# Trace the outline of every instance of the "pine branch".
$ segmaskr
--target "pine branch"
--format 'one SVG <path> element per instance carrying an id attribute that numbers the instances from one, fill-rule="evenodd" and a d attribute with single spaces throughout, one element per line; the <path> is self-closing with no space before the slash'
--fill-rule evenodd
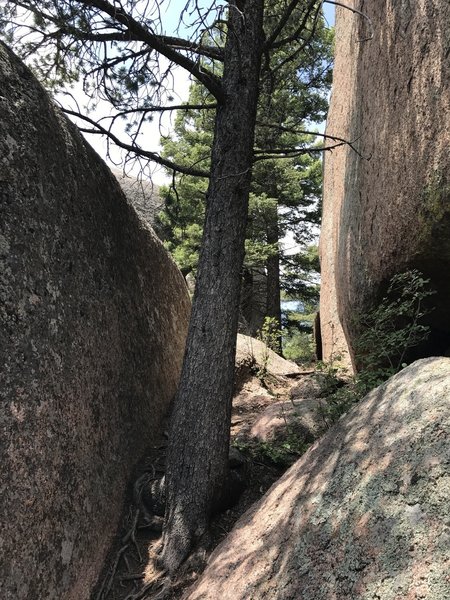
<path id="1" fill-rule="evenodd" d="M 162 157 L 157 153 L 149 151 L 143 149 L 135 143 L 129 144 L 122 141 L 114 134 L 109 130 L 100 125 L 98 122 L 78 112 L 65 108 L 60 109 L 66 114 L 82 120 L 90 124 L 94 129 L 78 128 L 83 132 L 91 134 L 98 134 L 107 136 L 111 140 L 119 147 L 127 151 L 142 157 L 147 158 L 167 168 L 183 174 L 201 177 L 209 178 L 209 172 L 178 164 Z"/>
<path id="2" fill-rule="evenodd" d="M 323 3 L 326 3 L 344 8 L 351 11 L 352 13 L 357 14 L 365 19 L 368 23 L 371 31 L 369 36 L 357 41 L 361 42 L 371 40 L 374 36 L 374 29 L 372 21 L 368 15 L 357 9 L 341 2 L 332 0 L 323 0 Z"/>

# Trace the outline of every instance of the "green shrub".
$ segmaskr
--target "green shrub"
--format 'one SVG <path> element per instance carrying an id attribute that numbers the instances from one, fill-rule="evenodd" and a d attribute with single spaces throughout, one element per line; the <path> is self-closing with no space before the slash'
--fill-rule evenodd
<path id="1" fill-rule="evenodd" d="M 313 361 L 315 357 L 315 352 L 313 336 L 312 334 L 297 329 L 295 330 L 291 330 L 286 336 L 283 331 L 283 354 L 286 359 L 301 363 L 309 363 Z"/>
<path id="2" fill-rule="evenodd" d="M 342 387 L 337 376 L 337 370 L 332 364 L 320 366 L 321 372 L 326 374 L 329 379 L 328 392 L 324 393 L 328 404 L 319 410 L 326 422 L 330 425 L 370 391 L 406 366 L 405 360 L 410 349 L 427 339 L 430 328 L 421 321 L 432 310 L 426 307 L 426 300 L 435 293 L 430 287 L 430 280 L 424 278 L 423 274 L 416 270 L 409 270 L 392 277 L 386 293 L 378 305 L 357 320 L 356 325 L 360 332 L 355 347 L 355 351 L 358 373 L 352 380 Z"/>
<path id="3" fill-rule="evenodd" d="M 291 465 L 308 449 L 309 445 L 302 436 L 295 432 L 293 427 L 288 426 L 286 434 L 282 439 L 276 440 L 243 443 L 236 441 L 232 445 L 243 453 L 250 456 L 252 460 L 275 466 L 281 469 L 285 469 Z"/>
<path id="4" fill-rule="evenodd" d="M 408 351 L 428 337 L 429 333 L 429 327 L 423 324 L 422 320 L 430 311 L 426 306 L 426 299 L 435 293 L 430 287 L 430 280 L 425 278 L 418 270 L 409 270 L 393 277 L 390 282 L 386 294 L 378 305 L 364 316 L 360 316 L 355 325 L 360 332 L 355 345 L 355 352 L 358 368 L 361 373 L 369 373 L 380 372 L 380 376 L 385 379 L 401 369 Z"/>
<path id="5" fill-rule="evenodd" d="M 279 328 L 277 319 L 272 317 L 265 317 L 262 327 L 257 333 L 257 339 L 258 339 L 265 344 L 265 348 L 263 352 L 262 361 L 260 366 L 255 375 L 262 381 L 267 376 L 267 369 L 269 358 L 269 350 L 272 350 L 278 353 L 281 336 L 281 332 Z"/>

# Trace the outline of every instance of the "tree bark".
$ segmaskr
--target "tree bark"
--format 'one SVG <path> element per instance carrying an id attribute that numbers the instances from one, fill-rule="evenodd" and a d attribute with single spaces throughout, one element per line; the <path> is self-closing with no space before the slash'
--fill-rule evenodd
<path id="1" fill-rule="evenodd" d="M 279 251 L 267 258 L 266 266 L 267 270 L 267 289 L 266 312 L 267 316 L 276 320 L 278 329 L 280 333 L 276 338 L 276 347 L 272 349 L 282 356 L 281 320 L 281 304 L 280 281 L 280 256 Z M 267 243 L 273 245 L 279 245 L 279 239 L 278 214 L 276 206 L 273 217 L 267 228 Z"/>
<path id="2" fill-rule="evenodd" d="M 166 479 L 166 510 L 161 563 L 172 574 L 186 556 L 195 540 L 206 531 L 213 501 L 227 480 L 231 409 L 234 381 L 234 367 L 241 281 L 251 171 L 263 32 L 263 0 L 240 0 L 229 4 L 228 32 L 225 50 L 223 85 L 225 100 L 218 106 L 212 152 L 210 185 L 207 196 L 206 218 L 189 330 L 179 390 L 175 399 L 170 433 Z"/>

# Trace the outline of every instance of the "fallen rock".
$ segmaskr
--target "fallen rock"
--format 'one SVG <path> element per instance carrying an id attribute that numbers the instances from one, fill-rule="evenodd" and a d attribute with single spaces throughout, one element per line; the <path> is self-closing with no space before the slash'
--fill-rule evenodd
<path id="1" fill-rule="evenodd" d="M 120 516 L 124 489 L 133 466 L 156 437 L 179 378 L 190 306 L 185 281 L 150 227 L 137 217 L 108 168 L 55 106 L 29 70 L 4 45 L 0 43 L 0 437 L 1 441 L 0 590 L 1 600 L 87 600 L 97 578 Z"/>
<path id="2" fill-rule="evenodd" d="M 277 377 L 292 377 L 301 374 L 301 369 L 294 363 L 284 359 L 270 349 L 261 341 L 246 335 L 238 334 L 237 338 L 236 361 L 236 370 L 253 368 L 254 370 L 265 369 L 268 374 Z"/>
<path id="3" fill-rule="evenodd" d="M 343 418 L 302 457 L 237 524 L 221 545 L 214 552 L 202 577 L 183 597 L 187 600 L 216 600 L 220 598 L 236 600 L 372 600 L 379 598 L 386 600 L 413 599 L 442 600 L 450 597 L 450 444 L 450 358 L 429 358 L 414 363 L 372 392 Z"/>

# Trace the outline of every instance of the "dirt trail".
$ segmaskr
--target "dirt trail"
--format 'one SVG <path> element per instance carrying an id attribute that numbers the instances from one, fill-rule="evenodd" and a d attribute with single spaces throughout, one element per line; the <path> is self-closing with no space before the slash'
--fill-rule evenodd
<path id="1" fill-rule="evenodd" d="M 231 434 L 232 444 L 238 446 L 248 458 L 250 464 L 248 485 L 237 505 L 214 518 L 208 533 L 204 535 L 178 573 L 176 579 L 170 582 L 170 591 L 163 585 L 166 581 L 162 575 L 154 572 L 154 557 L 158 550 L 161 537 L 160 532 L 142 526 L 142 518 L 133 501 L 133 484 L 126 495 L 120 529 L 106 561 L 102 576 L 90 600 L 175 600 L 181 598 L 184 589 L 193 583 L 205 568 L 208 558 L 212 551 L 229 532 L 238 518 L 256 501 L 260 498 L 283 473 L 286 466 L 275 465 L 265 458 L 256 456 L 251 450 L 255 443 L 249 435 L 252 424 L 266 408 L 276 402 L 290 400 L 290 390 L 312 371 L 306 371 L 289 377 L 266 375 L 262 383 L 250 370 L 237 389 L 233 402 Z M 151 449 L 145 458 L 137 467 L 133 476 L 133 483 L 146 472 L 152 478 L 160 478 L 164 472 L 167 438 L 163 436 L 158 446 Z"/>

